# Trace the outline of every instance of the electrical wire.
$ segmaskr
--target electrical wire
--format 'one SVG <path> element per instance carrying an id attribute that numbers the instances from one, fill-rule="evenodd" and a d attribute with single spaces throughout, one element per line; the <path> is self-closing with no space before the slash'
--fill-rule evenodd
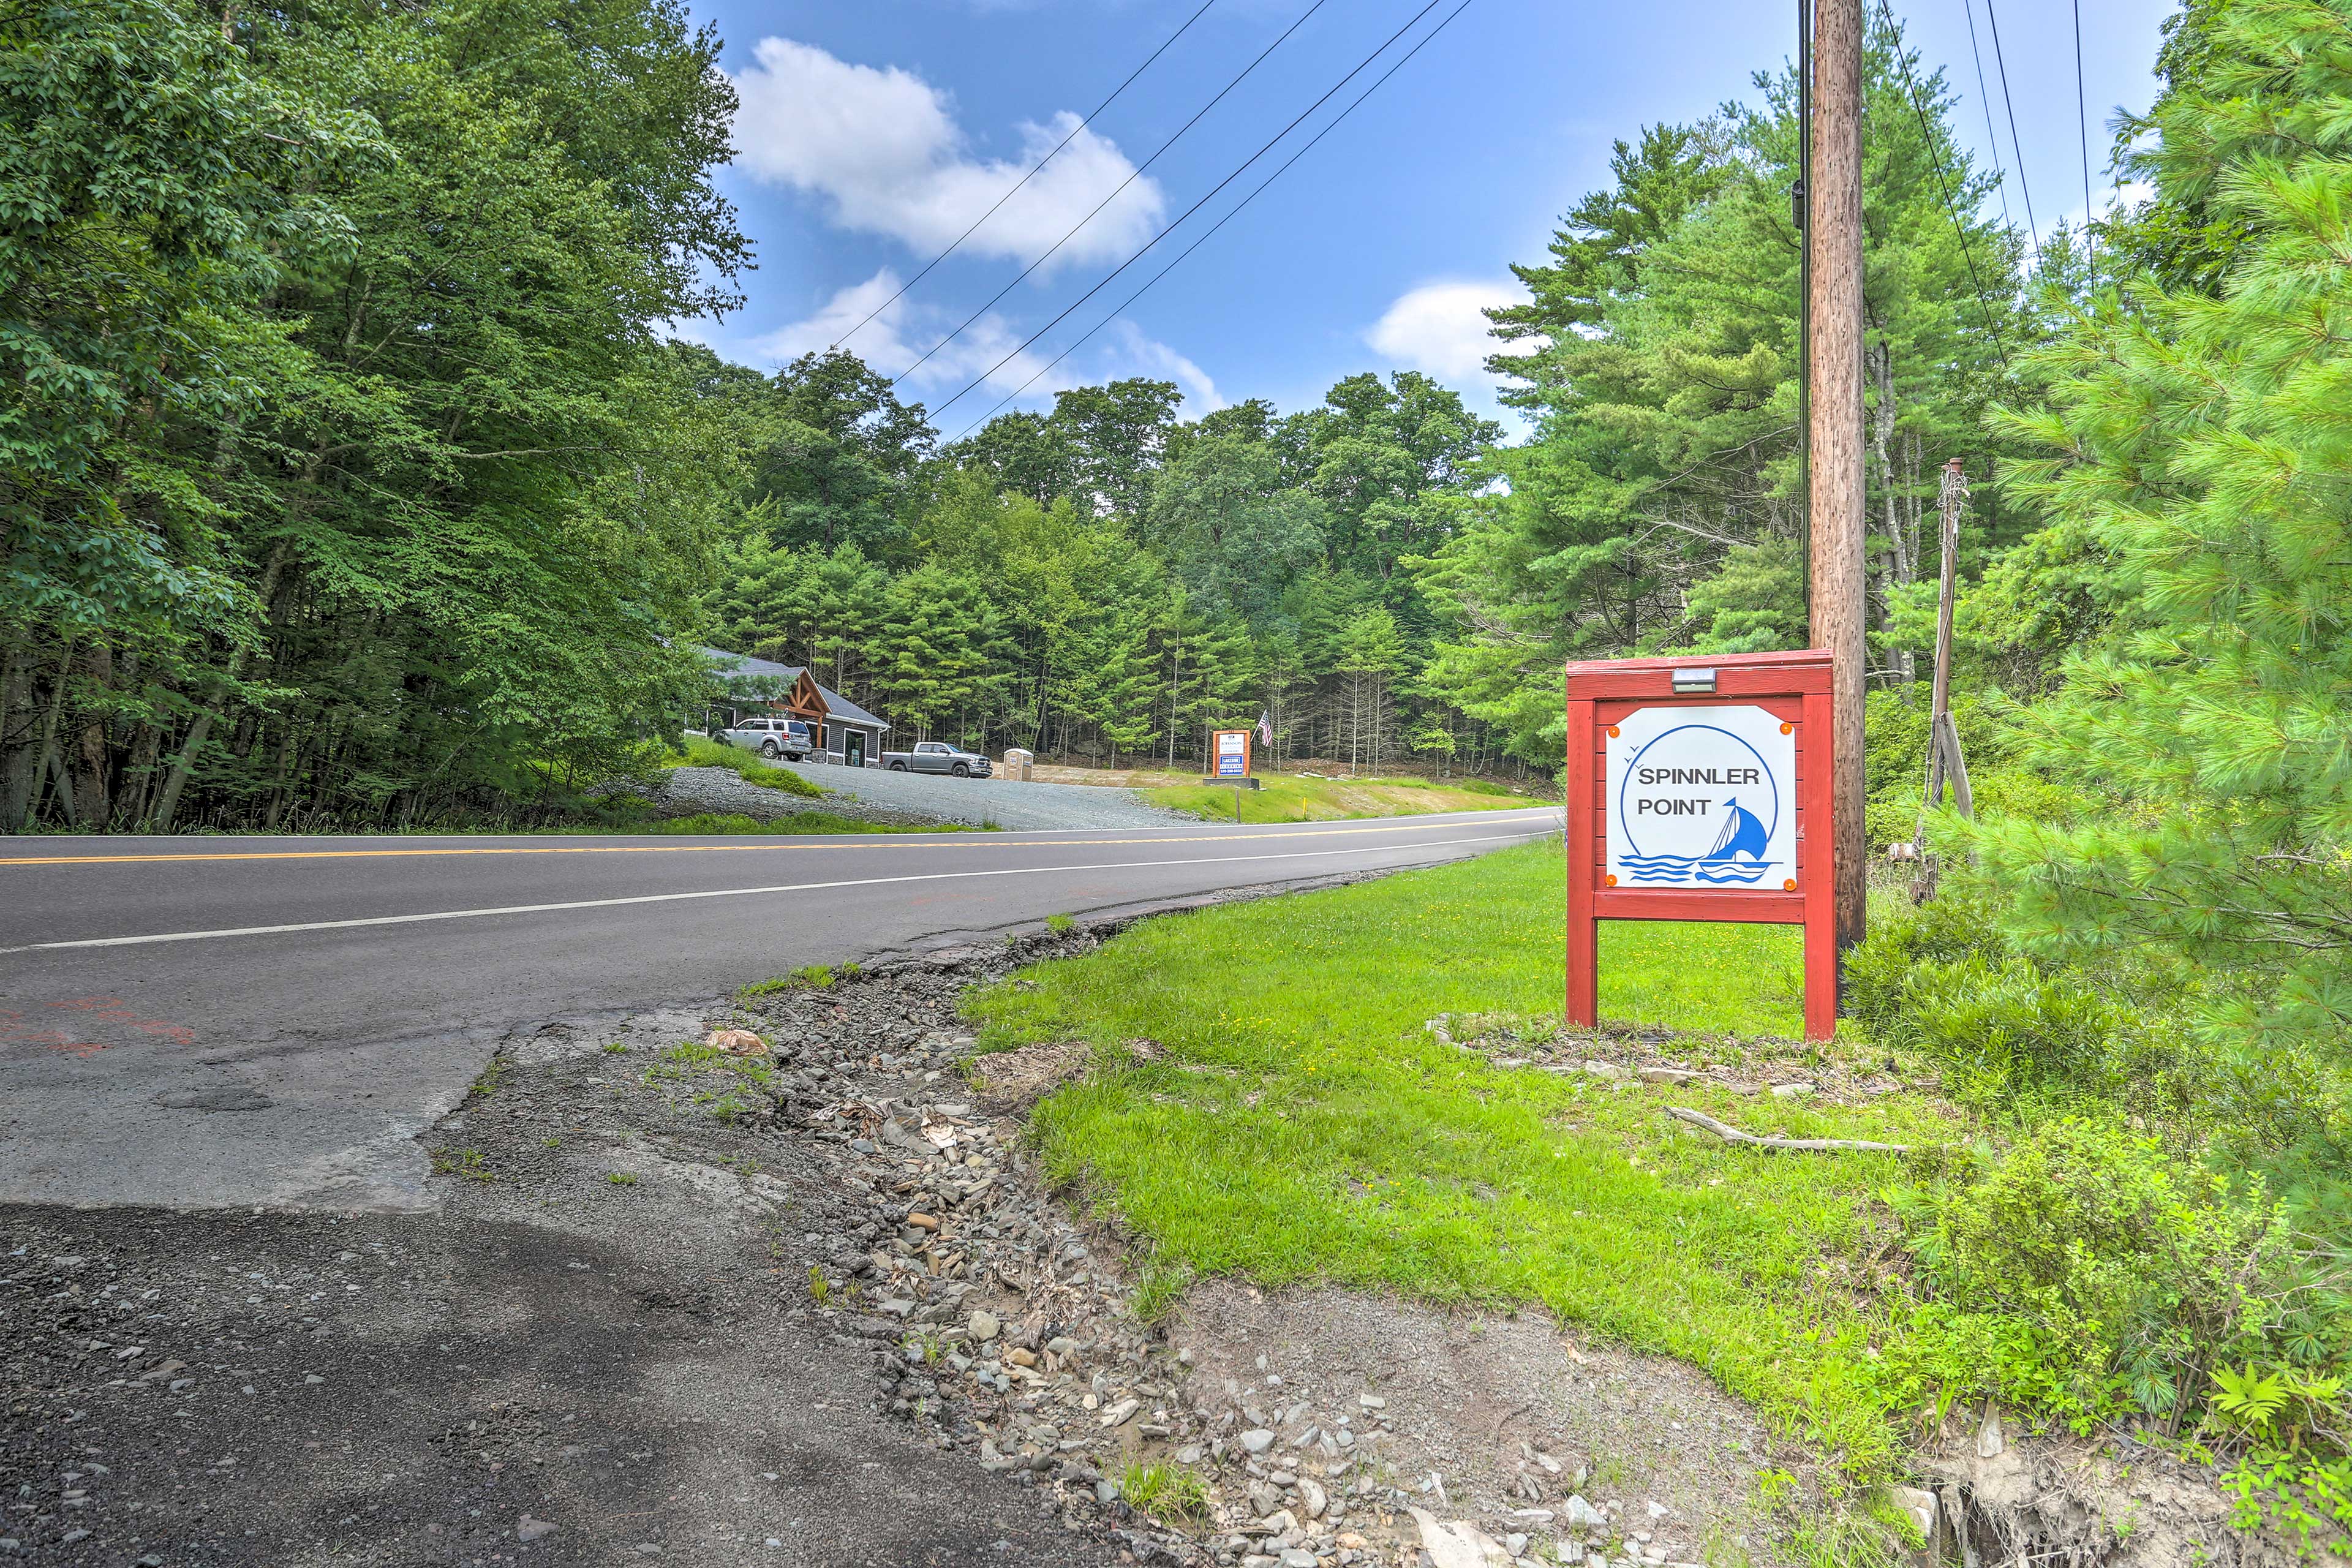
<path id="1" fill-rule="evenodd" d="M 1972 56 L 1979 86 L 1979 98 L 1985 115 L 1988 135 L 1988 145 L 1993 160 L 1998 179 L 1996 187 L 2002 210 L 2004 226 L 2013 228 L 2013 220 L 2006 201 L 2007 173 L 1999 151 L 1998 135 L 1991 111 L 1990 93 L 1982 68 L 1980 48 L 1973 21 L 1973 0 L 1963 0 L 1970 38 Z"/>
<path id="2" fill-rule="evenodd" d="M 1326 4 L 1328 0 L 1317 0 L 1148 158 L 1059 239 L 953 331 L 936 343 L 891 381 L 896 385 L 976 322 L 1064 246 L 1169 150 Z"/>
<path id="3" fill-rule="evenodd" d="M 2011 130 L 2014 157 L 2022 198 L 2028 213 L 2029 232 L 2032 238 L 2038 269 L 2042 262 L 2042 248 L 2031 199 L 2030 187 L 2008 81 L 1994 0 L 1985 0 L 1990 28 L 1995 44 L 1997 68 L 2002 86 L 2004 104 Z"/>
<path id="4" fill-rule="evenodd" d="M 972 392 L 1142 258 L 1264 156 L 1434 9 L 1444 1 L 1429 0 L 1425 5 L 1280 131 L 1110 273 L 954 395 L 929 411 L 935 416 Z"/>
<path id="5" fill-rule="evenodd" d="M 1202 5 L 1057 143 L 951 243 L 860 321 L 835 340 L 826 352 L 832 352 L 876 319 L 950 256 L 1014 195 L 1022 189 L 1099 115 L 1119 98 L 1131 84 L 1192 26 L 1217 1 L 1205 0 Z"/>
<path id="6" fill-rule="evenodd" d="M 1094 325 L 959 435 L 958 442 L 970 437 L 1106 326 L 1116 320 L 1235 216 L 1331 132 L 1468 7 L 1473 0 L 1462 0 L 1453 10 L 1308 140 L 1181 252 Z"/>
<path id="7" fill-rule="evenodd" d="M 1879 7 L 1895 41 L 1895 53 L 1900 67 L 1942 190 L 1947 211 L 1955 228 L 1986 324 L 2005 373 L 2012 369 L 1998 326 L 1990 311 L 1987 293 L 1969 243 L 1968 230 L 1958 211 L 1951 185 L 1943 163 L 1940 148 L 1925 110 L 1898 26 L 1886 0 L 1879 0 Z"/>
<path id="8" fill-rule="evenodd" d="M 2077 83 L 2078 123 L 2085 205 L 2084 235 L 2084 258 L 2091 283 L 2095 286 L 2095 259 L 2091 225 L 2095 216 L 2087 141 L 2087 112 L 2084 85 L 2080 9 L 2080 0 L 2073 0 L 2074 37 Z"/>

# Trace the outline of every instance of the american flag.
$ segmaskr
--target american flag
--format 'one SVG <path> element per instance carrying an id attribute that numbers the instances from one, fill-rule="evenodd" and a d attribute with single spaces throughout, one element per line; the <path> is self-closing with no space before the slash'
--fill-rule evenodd
<path id="1" fill-rule="evenodd" d="M 1274 735 L 1271 723 L 1270 710 L 1262 710 L 1262 715 L 1255 727 L 1255 734 L 1260 744 L 1270 749 L 1274 742 Z"/>

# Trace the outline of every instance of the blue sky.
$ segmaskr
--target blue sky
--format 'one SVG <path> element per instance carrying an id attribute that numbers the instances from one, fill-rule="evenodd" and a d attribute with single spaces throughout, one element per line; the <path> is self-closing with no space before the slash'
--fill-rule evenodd
<path id="1" fill-rule="evenodd" d="M 1130 309 L 1115 308 L 1459 2 L 1447 0 L 1283 143 L 1028 352 L 1017 347 L 1198 199 L 1422 9 L 1426 0 L 1326 0 L 1260 66 L 1133 180 L 1057 254 L 990 307 L 992 297 L 1134 172 L 1315 0 L 1219 0 L 1020 195 L 846 344 L 893 376 L 976 311 L 980 320 L 901 384 L 952 438 L 1035 374 L 1014 405 L 1049 406 L 1054 387 L 1141 374 L 1178 381 L 1190 414 L 1256 395 L 1296 408 L 1353 371 L 1423 368 L 1490 406 L 1476 306 L 1511 297 L 1510 263 L 1539 260 L 1559 213 L 1605 179 L 1611 143 L 1647 122 L 1702 117 L 1791 50 L 1795 5 L 1703 0 L 1646 5 L 1475 0 L 1328 137 Z M 741 92 L 737 163 L 721 175 L 761 257 L 740 313 L 681 328 L 734 359 L 767 369 L 833 341 L 921 268 L 1194 12 L 1201 0 L 692 0 L 727 39 L 723 64 Z M 1969 31 L 1973 15 L 2004 166 L 2016 166 L 1990 36 L 1997 17 L 2027 184 L 2010 186 L 2011 213 L 2022 223 L 2026 191 L 2042 226 L 2083 213 L 2072 9 L 2042 0 L 1916 0 L 1895 7 L 1928 65 L 1943 64 L 1962 93 L 1958 124 L 1980 159 L 1989 141 Z M 2082 0 L 2083 58 L 2098 198 L 2111 114 L 2147 104 L 2166 0 Z M 1050 371 L 1045 363 L 1097 321 L 1104 328 Z"/>

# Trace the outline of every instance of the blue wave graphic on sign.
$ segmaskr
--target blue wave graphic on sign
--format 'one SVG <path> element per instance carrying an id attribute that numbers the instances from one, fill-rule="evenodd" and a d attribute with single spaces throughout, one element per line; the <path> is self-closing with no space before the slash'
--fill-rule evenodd
<path id="1" fill-rule="evenodd" d="M 1692 879 L 1716 886 L 1729 883 L 1755 884 L 1775 862 L 1717 859 L 1705 857 L 1627 857 L 1619 860 L 1633 881 L 1680 881 Z"/>

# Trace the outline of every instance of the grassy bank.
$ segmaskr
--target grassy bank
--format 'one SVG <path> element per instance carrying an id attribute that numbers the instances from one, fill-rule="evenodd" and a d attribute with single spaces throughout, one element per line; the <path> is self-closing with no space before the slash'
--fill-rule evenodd
<path id="1" fill-rule="evenodd" d="M 1664 1116 L 1667 1104 L 1689 1105 L 1755 1131 L 1934 1143 L 1949 1135 L 1939 1112 L 1915 1096 L 1887 1095 L 1865 1107 L 1631 1085 L 1502 1068 L 1434 1040 L 1423 1026 L 1436 1013 L 1517 1014 L 1548 1031 L 1560 1006 L 1562 865 L 1556 842 L 1314 895 L 1202 911 L 1142 925 L 1085 959 L 1042 965 L 972 1001 L 991 1047 L 1070 1037 L 1094 1041 L 1107 1068 L 1040 1106 L 1036 1122 L 1050 1169 L 1113 1205 L 1168 1268 L 1395 1288 L 1426 1299 L 1540 1303 L 1567 1321 L 1701 1365 L 1790 1433 L 1869 1469 L 1890 1452 L 1885 1398 L 1870 1371 L 1879 1328 L 1866 1258 L 1890 1225 L 1872 1194 L 1899 1173 L 1886 1155 L 1790 1158 L 1729 1147 Z M 1603 1015 L 1746 1038 L 1688 1043 L 1696 1053 L 1737 1062 L 1757 1036 L 1797 1027 L 1794 933 L 1767 927 L 1605 927 Z M 1137 1037 L 1163 1047 L 1148 1062 L 1123 1054 Z"/>
<path id="2" fill-rule="evenodd" d="M 1453 811 L 1492 810 L 1549 803 L 1542 797 L 1519 796 L 1500 786 L 1478 780 L 1443 782 L 1412 777 L 1333 779 L 1282 774 L 1262 775 L 1260 790 L 1241 792 L 1242 821 L 1253 823 L 1285 823 L 1401 816 Z M 1192 783 L 1145 786 L 1137 792 L 1149 802 L 1212 820 L 1233 821 L 1235 792 L 1230 787 Z"/>
<path id="3" fill-rule="evenodd" d="M 670 768 L 683 765 L 723 767 L 736 773 L 748 783 L 806 798 L 821 798 L 825 793 L 823 788 L 795 772 L 768 764 L 751 751 L 693 734 L 686 737 L 683 753 L 671 753 L 663 763 Z"/>

